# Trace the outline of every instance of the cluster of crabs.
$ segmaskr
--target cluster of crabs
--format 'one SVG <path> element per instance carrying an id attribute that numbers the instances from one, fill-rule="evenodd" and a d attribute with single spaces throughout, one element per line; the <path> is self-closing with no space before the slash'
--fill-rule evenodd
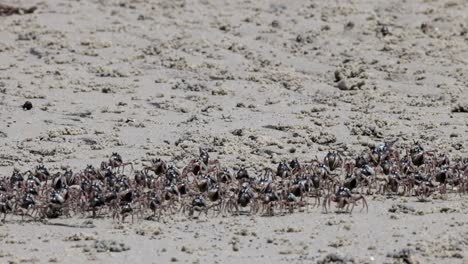
<path id="1" fill-rule="evenodd" d="M 35 219 L 79 216 L 86 217 L 110 217 L 114 220 L 123 221 L 130 215 L 133 223 L 134 218 L 159 220 L 163 217 L 172 217 L 179 213 L 193 218 L 195 213 L 219 215 L 259 214 L 269 216 L 293 212 L 321 206 L 324 213 L 329 211 L 332 203 L 336 204 L 337 210 L 351 213 L 354 207 L 360 203 L 368 211 L 365 194 L 378 194 L 408 196 L 427 198 L 437 192 L 443 197 L 451 193 L 462 195 L 468 191 L 468 158 L 452 160 L 445 154 L 425 150 L 418 142 L 397 151 L 392 142 L 380 144 L 354 158 L 345 158 L 336 151 L 331 151 L 321 160 L 315 159 L 308 162 L 301 162 L 296 159 L 280 162 L 275 169 L 267 168 L 254 174 L 243 166 L 233 171 L 221 165 L 220 161 L 212 159 L 206 150 L 200 148 L 199 156 L 192 160 L 181 170 L 159 159 L 154 159 L 140 170 L 134 170 L 132 162 L 124 162 L 119 153 L 114 153 L 97 168 L 89 164 L 84 170 L 76 172 L 66 168 L 52 174 L 43 164 L 25 172 L 14 169 L 12 175 L 0 178 L 0 217 L 4 222 L 7 215 L 12 214 Z"/>

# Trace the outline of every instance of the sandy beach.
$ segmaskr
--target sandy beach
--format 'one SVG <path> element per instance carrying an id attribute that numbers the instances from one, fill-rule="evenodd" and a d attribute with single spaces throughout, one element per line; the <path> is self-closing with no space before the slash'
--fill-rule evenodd
<path id="1" fill-rule="evenodd" d="M 266 168 L 276 169 L 280 161 L 322 159 L 330 150 L 339 151 L 345 157 L 353 157 L 379 143 L 397 140 L 394 146 L 402 151 L 417 140 L 426 150 L 446 153 L 453 160 L 468 157 L 468 2 L 463 0 L 441 1 L 337 1 L 277 1 L 139 0 L 19 1 L 5 0 L 2 4 L 37 8 L 32 14 L 0 15 L 0 177 L 9 177 L 15 167 L 22 172 L 44 163 L 52 173 L 67 168 L 80 172 L 88 163 L 97 166 L 115 151 L 138 169 L 157 157 L 181 169 L 204 148 L 224 166 L 234 169 L 246 167 L 253 176 Z M 0 227 L 0 263 L 165 263 L 171 262 L 194 263 L 468 263 L 468 196 L 452 193 L 445 199 L 435 196 L 422 203 L 415 197 L 368 195 L 369 212 L 355 210 L 352 214 L 334 213 L 323 214 L 320 208 L 312 208 L 281 216 L 203 216 L 194 220 L 178 215 L 158 221 L 139 220 L 135 223 L 115 223 L 110 219 L 78 217 L 22 222 L 18 216 L 10 216 Z M 33 105 L 29 111 L 23 107 L 27 100 Z"/>

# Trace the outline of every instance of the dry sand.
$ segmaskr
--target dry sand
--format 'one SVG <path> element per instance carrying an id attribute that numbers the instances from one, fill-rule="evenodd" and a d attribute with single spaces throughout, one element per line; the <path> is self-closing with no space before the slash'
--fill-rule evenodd
<path id="1" fill-rule="evenodd" d="M 158 156 L 181 167 L 197 153 L 199 146 L 210 148 L 211 156 L 231 167 L 244 165 L 253 172 L 265 166 L 274 168 L 279 161 L 295 157 L 307 161 L 333 148 L 351 156 L 382 140 L 398 138 L 397 148 L 419 139 L 427 149 L 439 149 L 454 157 L 468 155 L 468 2 L 464 0 L 440 1 L 210 1 L 148 0 L 10 1 L 1 3 L 39 7 L 34 14 L 0 17 L 0 175 L 10 175 L 14 166 L 24 170 L 42 162 L 54 171 L 67 164 L 77 171 L 87 164 L 97 165 L 114 151 L 138 165 Z M 272 218 L 245 216 L 192 221 L 182 219 L 159 223 L 144 221 L 135 225 L 116 226 L 107 219 L 93 220 L 94 228 L 82 228 L 11 222 L 0 227 L 0 261 L 86 263 L 91 260 L 100 263 L 167 263 L 170 259 L 190 263 L 315 262 L 334 252 L 354 258 L 356 263 L 390 263 L 403 260 L 387 255 L 405 248 L 421 263 L 468 263 L 468 201 L 466 196 L 417 204 L 415 198 L 369 197 L 370 213 L 338 214 L 321 214 L 319 210 Z M 131 247 L 126 252 L 96 253 L 95 239 L 112 239 Z M 413 212 L 392 214 L 387 211 L 395 204 L 404 204 L 414 208 Z M 92 240 L 64 241 L 67 237 L 80 233 Z M 34 107 L 26 112 L 21 107 L 27 99 Z M 81 223 L 87 219 L 66 219 L 61 223 Z"/>

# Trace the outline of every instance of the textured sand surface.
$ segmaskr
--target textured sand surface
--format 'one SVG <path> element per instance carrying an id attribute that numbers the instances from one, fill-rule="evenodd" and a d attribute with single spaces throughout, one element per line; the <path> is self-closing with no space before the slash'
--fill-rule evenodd
<path id="1" fill-rule="evenodd" d="M 9 1 L 1 3 L 39 8 L 32 14 L 0 17 L 0 175 L 10 175 L 14 167 L 25 170 L 43 162 L 53 171 L 65 164 L 78 171 L 88 164 L 97 165 L 115 151 L 138 167 L 152 158 L 160 157 L 180 167 L 196 154 L 200 146 L 210 149 L 210 155 L 232 169 L 243 164 L 252 172 L 268 167 L 274 168 L 279 161 L 296 157 L 304 161 L 323 156 L 330 149 L 352 156 L 383 140 L 399 139 L 395 145 L 400 148 L 418 139 L 426 149 L 440 149 L 453 157 L 468 156 L 468 2 L 463 0 L 443 1 L 207 1 L 151 0 Z M 63 262 L 84 263 L 88 261 L 121 263 L 136 259 L 143 263 L 164 263 L 172 260 L 204 263 L 253 262 L 315 262 L 332 251 L 355 259 L 356 263 L 391 263 L 400 259 L 387 257 L 387 253 L 409 247 L 421 263 L 466 263 L 468 258 L 467 196 L 416 204 L 415 199 L 369 197 L 370 213 L 322 215 L 318 209 L 279 218 L 247 217 L 170 221 L 165 224 L 145 222 L 132 226 L 117 227 L 107 220 L 93 220 L 96 227 L 83 229 L 14 221 L 1 227 L 0 261 Z M 130 250 L 117 253 L 95 253 L 94 241 L 62 242 L 65 237 L 81 232 L 98 238 L 113 239 L 129 246 Z M 397 213 L 394 220 L 387 209 L 399 203 L 410 204 L 417 211 L 409 214 Z M 21 107 L 27 99 L 34 107 L 26 112 Z M 150 229 L 144 237 L 135 233 L 142 228 Z M 69 219 L 62 222 L 81 223 L 87 219 Z M 163 231 L 151 240 L 152 232 L 159 228 Z M 450 208 L 442 214 L 440 208 Z"/>

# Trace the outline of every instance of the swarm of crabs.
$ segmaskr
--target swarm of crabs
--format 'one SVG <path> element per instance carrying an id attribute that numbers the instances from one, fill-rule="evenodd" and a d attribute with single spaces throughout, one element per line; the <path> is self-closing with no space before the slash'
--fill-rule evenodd
<path id="1" fill-rule="evenodd" d="M 234 171 L 222 166 L 218 160 L 211 159 L 209 153 L 203 149 L 199 149 L 199 156 L 180 169 L 160 159 L 154 159 L 140 170 L 134 170 L 132 162 L 124 162 L 120 154 L 114 153 L 98 167 L 89 166 L 78 172 L 66 169 L 52 173 L 43 164 L 24 172 L 14 169 L 12 175 L 0 178 L 0 220 L 5 221 L 7 215 L 18 215 L 22 218 L 37 219 L 78 216 L 85 217 L 109 217 L 120 222 L 131 216 L 132 223 L 135 219 L 154 219 L 159 221 L 163 217 L 172 217 L 178 213 L 191 217 L 203 215 L 221 215 L 258 214 L 268 216 L 290 213 L 321 206 L 323 213 L 329 212 L 332 203 L 336 204 L 337 211 L 351 213 L 356 204 L 367 210 L 368 206 L 365 196 L 371 194 L 410 196 L 426 199 L 435 193 L 443 198 L 450 194 L 463 195 L 468 191 L 468 158 L 450 159 L 446 154 L 433 151 L 427 151 L 417 142 L 399 150 L 393 147 L 394 142 L 380 144 L 354 158 L 344 157 L 336 151 L 331 151 L 321 160 L 315 159 L 305 163 L 296 159 L 280 162 L 275 169 L 267 168 L 260 172 L 254 173 L 243 166 Z"/>

